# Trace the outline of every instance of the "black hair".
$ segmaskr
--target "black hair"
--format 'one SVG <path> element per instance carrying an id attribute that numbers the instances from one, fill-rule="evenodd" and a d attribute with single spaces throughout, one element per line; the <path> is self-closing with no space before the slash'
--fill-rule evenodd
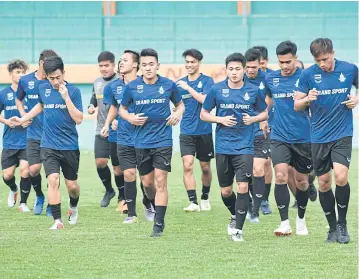
<path id="1" fill-rule="evenodd" d="M 251 48 L 247 50 L 244 56 L 245 56 L 246 61 L 249 62 L 257 61 L 260 62 L 261 55 L 259 51 L 260 50 L 258 50 L 254 48 Z"/>
<path id="2" fill-rule="evenodd" d="M 56 71 L 56 70 L 60 70 L 63 74 L 64 70 L 64 64 L 62 58 L 58 56 L 54 56 L 54 57 L 47 58 L 44 62 L 44 70 L 46 75 L 50 74 Z"/>
<path id="3" fill-rule="evenodd" d="M 333 45 L 332 40 L 331 40 L 328 38 L 316 38 L 310 45 L 310 51 L 313 56 L 315 58 L 322 54 L 331 53 L 333 52 Z"/>
<path id="4" fill-rule="evenodd" d="M 246 66 L 246 60 L 244 56 L 240 53 L 233 53 L 228 56 L 227 57 L 225 61 L 226 68 L 230 62 L 240 62 L 242 64 L 243 68 Z"/>
<path id="5" fill-rule="evenodd" d="M 8 63 L 7 69 L 9 73 L 10 73 L 16 69 L 21 69 L 25 71 L 25 73 L 28 69 L 28 65 L 24 61 L 17 59 L 18 60 L 14 60 Z"/>
<path id="6" fill-rule="evenodd" d="M 137 72 L 139 69 L 139 53 L 133 50 L 126 50 L 122 53 L 128 53 L 132 54 L 133 62 L 137 62 Z"/>
<path id="7" fill-rule="evenodd" d="M 51 57 L 58 56 L 56 52 L 55 51 L 50 49 L 45 49 L 47 50 L 43 50 L 40 54 L 39 59 L 39 63 L 40 61 L 44 61 L 48 58 Z"/>
<path id="8" fill-rule="evenodd" d="M 144 57 L 149 56 L 155 57 L 157 62 L 158 62 L 158 55 L 157 51 L 151 48 L 146 48 L 142 50 L 141 49 L 140 57 Z"/>
<path id="9" fill-rule="evenodd" d="M 297 61 L 301 66 L 302 69 L 306 68 L 304 66 L 304 64 L 301 60 L 297 60 Z"/>
<path id="10" fill-rule="evenodd" d="M 277 46 L 276 51 L 277 56 L 280 55 L 293 54 L 291 55 L 296 56 L 297 52 L 297 48 L 296 44 L 290 41 L 285 41 L 283 42 L 282 42 Z"/>
<path id="11" fill-rule="evenodd" d="M 258 50 L 260 52 L 261 56 L 262 59 L 267 60 L 268 60 L 268 51 L 266 47 L 264 46 L 254 46 L 253 48 Z"/>
<path id="12" fill-rule="evenodd" d="M 112 53 L 108 51 L 104 51 L 100 53 L 98 57 L 98 63 L 106 61 L 110 61 L 112 63 L 116 62 L 115 61 L 115 55 Z"/>
<path id="13" fill-rule="evenodd" d="M 185 56 L 190 56 L 194 58 L 199 61 L 202 61 L 203 57 L 203 55 L 199 50 L 195 49 L 189 49 L 185 51 L 184 51 L 182 55 L 183 58 L 187 57 Z"/>

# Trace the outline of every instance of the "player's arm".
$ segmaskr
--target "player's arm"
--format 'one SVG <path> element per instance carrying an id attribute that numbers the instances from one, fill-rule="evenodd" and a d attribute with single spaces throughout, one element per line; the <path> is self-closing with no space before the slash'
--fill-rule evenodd
<path id="1" fill-rule="evenodd" d="M 145 113 L 133 114 L 129 114 L 128 109 L 129 105 L 133 103 L 132 95 L 131 94 L 130 89 L 129 91 L 127 87 L 125 87 L 121 104 L 119 111 L 119 113 L 120 117 L 131 123 L 133 125 L 139 126 L 143 126 L 145 123 L 148 117 L 143 116 L 144 114 Z"/>
<path id="2" fill-rule="evenodd" d="M 267 103 L 266 103 L 264 95 L 261 92 L 259 88 L 256 97 L 256 101 L 254 105 L 254 109 L 259 113 L 257 115 L 251 116 L 247 113 L 242 113 L 243 117 L 242 118 L 244 124 L 246 125 L 250 125 L 254 123 L 259 122 L 266 121 L 268 118 Z"/>
<path id="3" fill-rule="evenodd" d="M 26 95 L 22 85 L 22 81 L 20 80 L 18 85 L 18 89 L 17 89 L 15 102 L 18 110 L 21 116 L 24 116 L 26 113 L 23 101 L 24 97 L 25 99 L 25 95 Z"/>
<path id="4" fill-rule="evenodd" d="M 1 114 L 4 109 L 4 104 L 0 102 L 0 122 L 4 124 L 5 125 L 9 126 L 10 128 L 14 128 L 14 124 L 13 126 L 11 122 L 9 119 L 7 119 Z"/>
<path id="5" fill-rule="evenodd" d="M 182 118 L 185 108 L 184 104 L 182 100 L 182 96 L 181 96 L 175 83 L 173 83 L 171 93 L 170 99 L 171 101 L 175 106 L 175 108 L 170 116 L 166 119 L 167 121 L 166 125 L 171 126 L 177 125 L 180 121 Z"/>
<path id="6" fill-rule="evenodd" d="M 95 110 L 95 108 L 96 108 L 98 104 L 97 105 L 97 100 L 94 87 L 93 86 L 92 93 L 89 106 L 88 107 L 88 114 L 90 114 L 90 115 L 94 114 Z"/>
<path id="7" fill-rule="evenodd" d="M 182 80 L 179 80 L 176 84 L 176 85 L 184 90 L 185 90 L 190 93 L 195 100 L 200 103 L 203 104 L 206 97 L 206 95 L 199 93 L 187 84 L 188 83 Z"/>
<path id="8" fill-rule="evenodd" d="M 15 126 L 19 126 L 30 120 L 34 118 L 43 111 L 43 104 L 39 102 L 39 103 L 34 106 L 30 111 L 20 118 L 18 117 L 13 117 L 10 119 L 11 123 Z"/>
<path id="9" fill-rule="evenodd" d="M 317 88 L 310 89 L 309 79 L 310 78 L 306 76 L 306 71 L 303 71 L 303 72 L 300 77 L 297 90 L 295 91 L 294 104 L 294 110 L 297 111 L 302 111 L 306 109 L 313 101 L 317 100 L 318 93 L 316 89 Z"/>
<path id="10" fill-rule="evenodd" d="M 116 105 L 112 104 L 108 112 L 106 120 L 104 126 L 101 130 L 101 136 L 106 137 L 108 136 L 108 133 L 110 125 L 116 118 L 118 114 L 118 110 Z"/>
<path id="11" fill-rule="evenodd" d="M 346 105 L 348 109 L 354 109 L 359 102 L 359 98 L 358 83 L 358 69 L 356 65 L 354 71 L 354 77 L 352 86 L 353 85 L 356 89 L 356 94 L 355 96 L 351 96 L 350 94 L 347 95 L 348 99 L 348 100 L 341 103 L 342 104 Z"/>
<path id="12" fill-rule="evenodd" d="M 81 94 L 80 92 L 74 92 L 74 101 L 72 101 L 69 95 L 68 90 L 64 83 L 59 86 L 59 92 L 66 103 L 67 109 L 72 119 L 77 125 L 81 124 L 83 117 L 82 107 Z"/>

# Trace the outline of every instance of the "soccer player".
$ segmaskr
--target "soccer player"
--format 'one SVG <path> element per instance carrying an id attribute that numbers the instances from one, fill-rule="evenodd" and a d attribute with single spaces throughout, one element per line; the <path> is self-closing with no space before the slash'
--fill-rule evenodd
<path id="1" fill-rule="evenodd" d="M 288 165 L 293 166 L 295 174 L 296 196 L 298 207 L 298 214 L 296 218 L 296 235 L 307 235 L 308 232 L 305 220 L 305 212 L 308 200 L 308 175 L 312 170 L 312 166 L 310 144 L 310 137 L 309 116 L 308 111 L 298 112 L 294 111 L 294 91 L 298 83 L 302 70 L 296 67 L 297 52 L 297 48 L 296 44 L 290 41 L 284 41 L 277 46 L 276 52 L 280 69 L 271 73 L 266 76 L 267 100 L 269 110 L 274 101 L 275 108 L 274 125 L 271 134 L 271 142 L 270 146 L 275 173 L 275 188 L 274 192 L 281 219 L 281 223 L 279 227 L 273 231 L 276 236 L 286 236 L 292 234 L 288 216 L 288 210 L 290 199 L 288 188 Z"/>
<path id="2" fill-rule="evenodd" d="M 309 107 L 312 115 L 311 122 L 311 133 L 313 163 L 319 183 L 319 199 L 330 228 L 326 242 L 349 243 L 350 237 L 347 228 L 347 222 L 346 218 L 350 195 L 350 188 L 348 180 L 348 172 L 351 159 L 353 128 L 353 115 L 352 111 L 358 103 L 358 69 L 356 65 L 335 59 L 332 40 L 326 38 L 318 38 L 311 43 L 310 50 L 316 63 L 304 71 L 300 78 L 295 104 L 295 109 L 299 111 L 305 110 Z M 331 186 L 332 181 L 331 174 L 333 168 L 336 187 L 334 196 Z M 356 89 L 356 97 L 349 94 L 353 84 Z M 338 219 L 335 210 L 335 201 L 337 205 Z"/>
<path id="3" fill-rule="evenodd" d="M 268 62 L 269 62 L 268 53 L 268 49 L 264 46 L 254 46 L 253 48 L 258 50 L 260 53 L 260 69 L 264 72 L 269 73 L 273 71 L 272 69 L 267 68 Z"/>
<path id="4" fill-rule="evenodd" d="M 254 148 L 253 171 L 253 176 L 249 184 L 251 194 L 253 199 L 253 204 L 250 200 L 248 212 L 248 217 L 251 223 L 259 224 L 259 208 L 260 208 L 265 189 L 265 163 L 269 157 L 269 143 L 266 138 L 267 134 L 267 129 L 262 130 L 258 122 L 254 124 L 255 130 Z M 246 62 L 244 80 L 259 88 L 264 100 L 265 98 L 264 84 L 265 74 L 260 68 L 260 62 L 261 54 L 256 48 L 252 48 L 246 51 L 245 56 Z M 268 203 L 267 210 L 270 210 Z M 270 211 L 265 213 L 270 214 Z"/>
<path id="5" fill-rule="evenodd" d="M 116 194 L 112 186 L 111 179 L 111 172 L 108 166 L 108 159 L 111 158 L 116 185 L 118 189 L 118 206 L 116 210 L 126 214 L 127 208 L 125 203 L 124 188 L 124 179 L 122 170 L 120 168 L 117 153 L 116 132 L 110 128 L 109 137 L 105 138 L 101 136 L 101 130 L 105 123 L 110 105 L 106 106 L 103 102 L 104 90 L 105 86 L 118 78 L 115 72 L 115 57 L 113 53 L 106 51 L 99 53 L 98 59 L 98 63 L 101 76 L 94 81 L 92 98 L 88 107 L 88 113 L 92 115 L 95 111 L 95 108 L 98 108 L 96 131 L 95 142 L 94 146 L 96 167 L 98 175 L 102 182 L 106 190 L 103 198 L 101 202 L 101 207 L 107 207 L 112 199 Z"/>
<path id="6" fill-rule="evenodd" d="M 34 214 L 39 215 L 42 213 L 45 199 L 42 189 L 42 180 L 40 172 L 41 171 L 42 163 L 40 151 L 40 145 L 43 129 L 43 113 L 41 113 L 34 118 L 30 120 L 31 124 L 27 129 L 27 145 L 26 149 L 29 167 L 30 179 L 36 194 L 36 199 L 34 209 Z M 16 104 L 21 116 L 24 116 L 26 112 L 24 106 L 24 101 L 26 98 L 26 105 L 30 111 L 38 102 L 38 92 L 37 90 L 39 85 L 47 82 L 44 71 L 43 66 L 45 59 L 50 57 L 57 56 L 56 52 L 52 50 L 45 50 L 40 53 L 39 60 L 38 70 L 22 77 L 21 78 L 16 93 Z M 46 210 L 46 215 L 51 216 L 51 208 L 48 206 Z"/>
<path id="7" fill-rule="evenodd" d="M 233 241 L 243 241 L 242 229 L 245 221 L 249 203 L 248 182 L 252 174 L 253 169 L 254 139 L 255 127 L 252 123 L 263 121 L 267 119 L 266 103 L 257 86 L 255 86 L 243 79 L 246 62 L 245 57 L 239 53 L 233 53 L 226 58 L 225 62 L 227 73 L 227 79 L 214 85 L 208 94 L 203 105 L 201 112 L 201 119 L 211 123 L 217 123 L 215 145 L 217 174 L 221 192 L 222 199 L 231 214 L 231 219 L 227 229 L 229 235 L 231 235 Z M 233 190 L 233 180 L 235 175 L 236 177 L 236 184 L 237 198 Z M 209 113 L 216 106 L 216 116 Z"/>
<path id="8" fill-rule="evenodd" d="M 119 117 L 118 119 L 117 138 L 117 151 L 120 167 L 124 174 L 125 197 L 128 210 L 128 215 L 123 222 L 125 224 L 132 224 L 137 222 L 136 203 L 137 192 L 136 181 L 136 154 L 134 145 L 135 143 L 134 139 L 135 127 L 127 121 Z M 139 68 L 139 55 L 136 51 L 130 50 L 125 50 L 118 64 L 119 75 L 124 77 L 123 80 L 118 79 L 107 85 L 104 90 L 104 104 L 110 104 L 111 107 L 108 113 L 106 121 L 102 130 L 101 131 L 101 135 L 105 138 L 108 134 L 109 128 L 112 122 L 118 116 L 118 110 L 122 100 L 125 86 L 130 82 L 136 79 Z M 143 203 L 145 211 L 145 218 L 149 221 L 153 221 L 155 212 L 154 213 L 154 208 L 144 192 L 143 185 L 141 181 L 141 189 L 143 193 Z M 134 104 L 130 104 L 129 109 L 130 114 L 134 111 Z"/>
<path id="9" fill-rule="evenodd" d="M 77 223 L 78 217 L 78 204 L 80 192 L 80 187 L 77 182 L 80 154 L 78 143 L 78 134 L 76 128 L 82 121 L 83 117 L 81 95 L 79 89 L 64 80 L 64 65 L 62 60 L 59 56 L 47 58 L 44 62 L 44 70 L 49 82 L 39 85 L 38 96 L 39 103 L 35 105 L 32 109 L 21 118 L 13 117 L 12 122 L 16 125 L 21 125 L 27 121 L 34 118 L 42 112 L 44 112 L 43 132 L 41 142 L 41 154 L 48 183 L 48 200 L 51 207 L 54 224 L 50 229 L 54 230 L 63 229 L 63 224 L 61 217 L 61 201 L 59 189 L 60 181 L 60 168 L 61 168 L 69 194 L 69 206 L 68 219 L 69 223 L 73 225 Z"/>
<path id="10" fill-rule="evenodd" d="M 28 121 L 19 127 L 15 127 L 9 120 L 14 116 L 21 116 L 15 104 L 17 87 L 20 79 L 26 72 L 28 68 L 27 64 L 23 61 L 19 60 L 14 60 L 8 64 L 7 68 L 11 78 L 11 85 L 0 91 L 0 113 L 4 110 L 4 116 L 0 115 L 0 122 L 4 124 L 3 137 L 3 148 L 1 156 L 3 179 L 6 185 L 10 187 L 10 192 L 8 196 L 8 207 L 14 207 L 16 203 L 18 191 L 18 187 L 15 181 L 15 176 L 14 176 L 16 167 L 20 167 L 20 184 L 21 196 L 19 208 L 19 212 L 31 212 L 26 203 L 31 189 L 31 182 L 29 176 L 28 164 L 26 150 L 26 127 L 31 123 Z"/>
<path id="11" fill-rule="evenodd" d="M 182 55 L 185 60 L 185 65 L 188 75 L 184 77 L 177 82 L 182 99 L 185 106 L 185 112 L 181 121 L 180 128 L 180 147 L 184 173 L 183 179 L 190 203 L 188 207 L 184 208 L 184 211 L 188 212 L 209 211 L 211 208 L 209 198 L 210 187 L 212 180 L 212 173 L 210 165 L 210 161 L 214 156 L 214 151 L 212 133 L 212 125 L 199 119 L 201 108 L 207 94 L 214 83 L 212 78 L 203 74 L 199 70 L 203 57 L 202 53 L 196 49 L 188 49 Z M 198 204 L 196 190 L 196 182 L 193 174 L 194 158 L 195 154 L 199 161 L 202 172 L 202 192 L 200 206 Z"/>
<path id="12" fill-rule="evenodd" d="M 147 196 L 150 200 L 155 199 L 155 217 L 153 231 L 150 237 L 161 237 L 165 226 L 164 220 L 168 202 L 167 180 L 168 174 L 171 170 L 172 146 L 172 126 L 177 125 L 182 117 L 184 110 L 184 105 L 175 83 L 168 79 L 157 74 L 160 64 L 158 60 L 158 53 L 152 49 L 148 48 L 142 50 L 140 54 L 140 68 L 143 75 L 127 85 L 124 92 L 120 108 L 120 117 L 128 121 L 135 126 L 135 144 L 137 160 L 137 167 Z M 131 104 L 134 104 L 134 111 L 131 115 L 128 110 Z M 176 108 L 171 114 L 170 101 L 174 104 Z"/>

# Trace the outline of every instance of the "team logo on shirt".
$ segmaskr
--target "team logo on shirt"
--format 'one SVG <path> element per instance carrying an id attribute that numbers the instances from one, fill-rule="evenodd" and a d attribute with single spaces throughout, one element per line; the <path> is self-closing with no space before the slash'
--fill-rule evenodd
<path id="1" fill-rule="evenodd" d="M 116 90 L 117 94 L 121 94 L 122 92 L 122 86 L 117 86 Z"/>
<path id="2" fill-rule="evenodd" d="M 248 93 L 246 92 L 244 96 L 244 100 L 247 101 L 251 98 L 250 97 Z"/>
<path id="3" fill-rule="evenodd" d="M 202 82 L 200 80 L 197 86 L 197 88 L 202 88 L 203 86 Z"/>
<path id="4" fill-rule="evenodd" d="M 263 90 L 265 87 L 262 81 L 259 86 L 259 89 Z"/>
<path id="5" fill-rule="evenodd" d="M 143 93 L 143 85 L 137 85 L 137 92 L 139 93 Z"/>
<path id="6" fill-rule="evenodd" d="M 279 78 L 273 78 L 273 84 L 274 86 L 278 86 L 279 84 Z"/>
<path id="7" fill-rule="evenodd" d="M 165 91 L 162 86 L 161 86 L 158 91 L 158 93 L 163 94 Z"/>
<path id="8" fill-rule="evenodd" d="M 320 79 L 322 79 L 321 74 L 316 74 L 318 75 L 314 75 L 314 81 L 317 83 L 321 83 L 322 80 Z"/>
<path id="9" fill-rule="evenodd" d="M 8 93 L 7 96 L 8 100 L 13 100 L 14 98 L 14 94 L 12 93 Z"/>
<path id="10" fill-rule="evenodd" d="M 36 82 L 32 81 L 29 81 L 28 84 L 28 88 L 30 89 L 34 89 L 34 83 Z"/>
<path id="11" fill-rule="evenodd" d="M 341 73 L 339 79 L 340 82 L 344 82 L 346 79 L 346 77 L 342 74 L 344 73 Z"/>
<path id="12" fill-rule="evenodd" d="M 229 89 L 222 89 L 222 94 L 224 97 L 228 97 L 229 95 Z"/>
<path id="13" fill-rule="evenodd" d="M 48 97 L 50 96 L 51 90 L 52 89 L 46 89 L 45 92 L 45 96 Z"/>

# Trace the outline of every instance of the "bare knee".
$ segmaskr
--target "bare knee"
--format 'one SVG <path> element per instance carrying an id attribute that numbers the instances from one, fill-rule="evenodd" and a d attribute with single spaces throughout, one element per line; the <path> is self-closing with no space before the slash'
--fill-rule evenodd
<path id="1" fill-rule="evenodd" d="M 167 175 L 161 172 L 162 173 L 160 173 L 155 176 L 155 181 L 156 189 L 158 192 L 165 191 L 165 190 L 167 186 Z"/>
<path id="2" fill-rule="evenodd" d="M 123 172 L 119 166 L 113 166 L 113 172 L 115 176 L 119 176 L 123 174 Z"/>
<path id="3" fill-rule="evenodd" d="M 12 169 L 5 169 L 7 170 L 3 170 L 3 176 L 4 180 L 8 181 L 9 180 L 13 178 L 14 176 L 14 170 Z"/>
<path id="4" fill-rule="evenodd" d="M 210 163 L 208 162 L 209 163 L 205 162 L 201 162 L 201 166 L 202 174 L 205 176 L 209 176 L 211 173 Z"/>
<path id="5" fill-rule="evenodd" d="M 35 177 L 39 175 L 41 170 L 41 164 L 37 164 L 29 166 L 29 174 L 33 177 Z"/>
<path id="6" fill-rule="evenodd" d="M 184 173 L 185 175 L 189 175 L 193 174 L 193 161 L 184 161 L 183 164 Z"/>
<path id="7" fill-rule="evenodd" d="M 264 164 L 257 163 L 259 164 L 254 164 L 253 169 L 253 175 L 256 177 L 260 177 L 264 176 Z"/>
<path id="8" fill-rule="evenodd" d="M 106 167 L 108 164 L 108 159 L 106 158 L 97 158 L 95 159 L 96 167 L 101 169 Z"/>
<path id="9" fill-rule="evenodd" d="M 50 174 L 48 177 L 48 187 L 52 189 L 58 189 L 59 185 L 59 174 L 55 173 L 56 174 Z"/>
<path id="10" fill-rule="evenodd" d="M 308 176 L 302 175 L 296 177 L 296 185 L 299 190 L 303 191 L 307 190 L 309 185 L 308 182 Z"/>
<path id="11" fill-rule="evenodd" d="M 128 169 L 124 171 L 124 177 L 125 181 L 130 182 L 135 181 L 136 179 L 136 169 Z"/>
<path id="12" fill-rule="evenodd" d="M 322 192 L 326 192 L 330 190 L 331 188 L 331 177 L 330 173 L 323 175 L 318 177 L 319 190 Z"/>
<path id="13" fill-rule="evenodd" d="M 233 191 L 232 186 L 228 186 L 230 187 L 221 187 L 221 195 L 226 198 L 230 197 L 232 195 Z"/>
<path id="14" fill-rule="evenodd" d="M 282 171 L 277 171 L 276 174 L 276 184 L 287 184 L 288 182 L 288 174 Z"/>

